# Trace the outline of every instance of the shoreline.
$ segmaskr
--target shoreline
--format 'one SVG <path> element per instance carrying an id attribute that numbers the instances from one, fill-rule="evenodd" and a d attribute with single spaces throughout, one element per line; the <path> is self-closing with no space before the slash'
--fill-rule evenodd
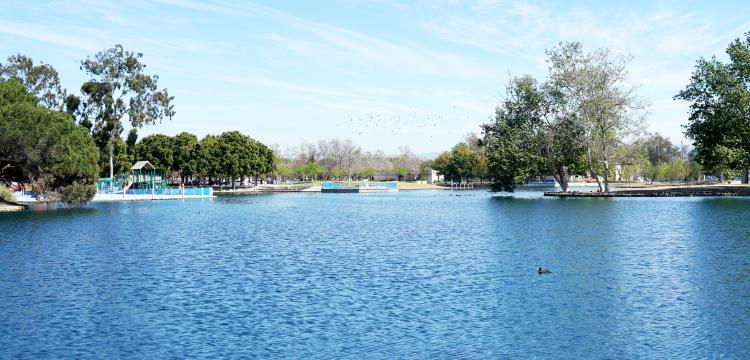
<path id="1" fill-rule="evenodd" d="M 619 187 L 615 186 L 609 193 L 578 191 L 566 192 L 544 192 L 544 196 L 551 196 L 564 198 L 571 197 L 576 197 L 581 198 L 585 197 L 598 198 L 621 197 L 734 197 L 739 196 L 741 197 L 750 196 L 750 186 L 746 185 L 721 185 L 705 184 L 689 186 L 681 185 L 663 185 L 659 184 L 654 186 L 634 187 Z"/>
<path id="2" fill-rule="evenodd" d="M 10 202 L 0 199 L 0 212 L 9 212 L 20 211 L 24 210 L 28 208 L 28 205 L 26 205 L 16 202 Z"/>

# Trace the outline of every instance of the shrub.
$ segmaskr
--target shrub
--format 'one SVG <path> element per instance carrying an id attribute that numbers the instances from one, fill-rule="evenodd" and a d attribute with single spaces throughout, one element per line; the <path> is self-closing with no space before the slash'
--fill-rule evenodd
<path id="1" fill-rule="evenodd" d="M 0 200 L 2 200 L 6 202 L 14 202 L 16 201 L 15 196 L 5 185 L 1 184 L 0 185 Z"/>

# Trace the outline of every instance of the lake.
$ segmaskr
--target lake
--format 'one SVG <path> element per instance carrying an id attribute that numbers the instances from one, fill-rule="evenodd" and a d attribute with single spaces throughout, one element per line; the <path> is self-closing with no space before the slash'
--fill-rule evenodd
<path id="1" fill-rule="evenodd" d="M 344 194 L 288 193 L 221 197 L 209 200 L 97 203 L 78 209 L 52 209 L 0 214 L 0 358 L 431 358 L 579 358 L 750 357 L 750 198 L 650 198 L 572 199 L 543 198 L 538 192 L 496 197 L 481 191 L 404 191 L 385 194 Z M 552 270 L 551 274 L 537 275 L 539 265 Z"/>

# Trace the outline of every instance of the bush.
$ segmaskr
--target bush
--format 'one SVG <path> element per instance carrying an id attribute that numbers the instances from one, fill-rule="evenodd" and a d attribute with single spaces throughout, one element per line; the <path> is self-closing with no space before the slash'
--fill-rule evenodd
<path id="1" fill-rule="evenodd" d="M 75 206 L 79 206 L 84 204 L 95 196 L 97 190 L 95 185 L 89 184 L 73 183 L 59 188 L 57 192 L 59 197 L 59 200 L 69 205 Z"/>
<path id="2" fill-rule="evenodd" d="M 16 202 L 16 200 L 15 196 L 5 185 L 1 184 L 0 185 L 0 200 L 2 200 L 6 202 Z"/>

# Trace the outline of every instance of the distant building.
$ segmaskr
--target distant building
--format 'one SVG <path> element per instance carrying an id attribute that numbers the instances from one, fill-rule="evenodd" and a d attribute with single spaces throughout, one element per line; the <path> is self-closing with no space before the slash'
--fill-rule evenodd
<path id="1" fill-rule="evenodd" d="M 417 172 L 411 170 L 405 175 L 400 175 L 395 171 L 376 171 L 373 173 L 372 180 L 375 181 L 413 181 L 417 180 L 418 176 Z"/>
<path id="2" fill-rule="evenodd" d="M 423 173 L 419 174 L 418 170 L 409 170 L 406 175 L 399 175 L 395 170 L 391 171 L 375 171 L 370 179 L 373 181 L 423 181 L 427 183 L 435 183 L 444 181 L 444 176 L 439 174 L 438 171 L 431 168 L 426 168 Z"/>
<path id="3" fill-rule="evenodd" d="M 422 180 L 424 180 L 428 183 L 433 184 L 431 183 L 443 182 L 444 180 L 444 176 L 439 174 L 438 171 L 431 168 L 426 168 L 422 175 Z"/>

